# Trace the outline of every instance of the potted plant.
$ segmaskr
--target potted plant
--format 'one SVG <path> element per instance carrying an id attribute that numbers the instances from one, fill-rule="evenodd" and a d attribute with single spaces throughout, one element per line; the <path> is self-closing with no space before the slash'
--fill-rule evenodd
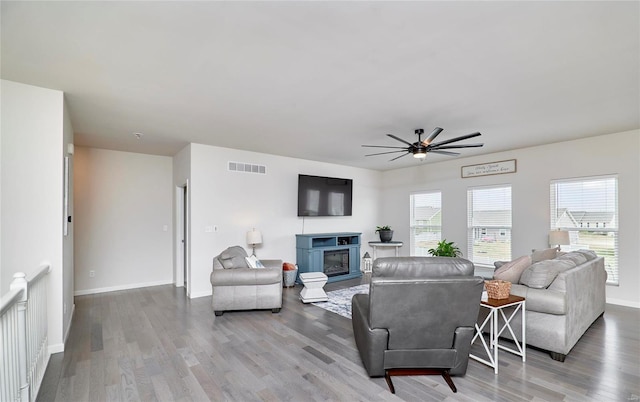
<path id="1" fill-rule="evenodd" d="M 437 248 L 428 249 L 428 253 L 433 256 L 456 257 L 462 256 L 462 253 L 458 247 L 452 242 L 447 242 L 445 238 L 444 240 L 438 242 Z"/>
<path id="2" fill-rule="evenodd" d="M 380 241 L 385 243 L 390 242 L 391 242 L 393 235 L 393 231 L 390 226 L 386 225 L 382 226 L 377 226 L 376 229 L 375 233 L 379 233 Z"/>

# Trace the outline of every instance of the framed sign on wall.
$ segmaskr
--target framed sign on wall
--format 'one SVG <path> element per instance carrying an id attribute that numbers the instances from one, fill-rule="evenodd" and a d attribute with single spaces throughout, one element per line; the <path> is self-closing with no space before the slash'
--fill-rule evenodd
<path id="1" fill-rule="evenodd" d="M 507 160 L 474 165 L 462 166 L 461 169 L 461 177 L 464 178 L 492 175 L 511 173 L 515 173 L 517 170 L 517 163 L 515 158 L 510 160 Z"/>

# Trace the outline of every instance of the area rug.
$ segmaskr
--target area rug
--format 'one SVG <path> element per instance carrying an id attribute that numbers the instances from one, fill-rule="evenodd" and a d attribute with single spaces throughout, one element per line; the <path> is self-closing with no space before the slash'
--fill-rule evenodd
<path id="1" fill-rule="evenodd" d="M 351 311 L 351 302 L 353 295 L 360 293 L 368 294 L 370 285 L 366 284 L 356 286 L 343 289 L 327 292 L 328 301 L 324 302 L 317 302 L 311 303 L 314 305 L 347 318 L 351 319 L 352 312 Z"/>

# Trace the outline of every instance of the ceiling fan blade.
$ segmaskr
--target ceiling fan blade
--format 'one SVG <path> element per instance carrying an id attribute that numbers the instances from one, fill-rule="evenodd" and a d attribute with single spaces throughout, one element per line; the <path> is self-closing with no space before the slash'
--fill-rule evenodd
<path id="1" fill-rule="evenodd" d="M 400 150 L 396 151 L 391 151 L 376 153 L 364 155 L 367 156 L 371 156 L 387 154 L 402 152 L 409 152 L 406 150 Z"/>
<path id="2" fill-rule="evenodd" d="M 426 139 L 422 141 L 422 144 L 426 146 L 432 143 L 432 142 L 443 130 L 442 128 L 438 127 L 436 127 L 428 136 Z"/>
<path id="3" fill-rule="evenodd" d="M 406 156 L 410 154 L 410 152 L 408 152 L 403 155 L 401 155 L 390 160 L 390 161 L 394 161 L 402 157 Z"/>
<path id="4" fill-rule="evenodd" d="M 444 145 L 463 140 L 476 137 L 481 135 L 481 133 L 477 132 L 475 133 L 469 134 L 457 137 L 447 140 L 432 144 L 429 145 L 433 148 L 436 148 L 442 145 Z"/>
<path id="5" fill-rule="evenodd" d="M 363 147 L 369 147 L 380 148 L 384 148 L 395 149 L 393 148 L 402 149 L 407 149 L 407 147 L 401 147 L 389 146 L 385 146 L 367 145 L 360 145 Z"/>
<path id="6" fill-rule="evenodd" d="M 413 147 L 413 144 L 406 141 L 396 136 L 391 134 L 388 134 L 386 135 L 396 140 L 404 143 L 410 146 L 411 147 Z"/>
<path id="7" fill-rule="evenodd" d="M 454 145 L 436 146 L 431 148 L 431 150 L 451 149 L 462 148 L 466 148 L 481 147 L 485 144 L 478 143 L 476 144 L 464 144 Z"/>
<path id="8" fill-rule="evenodd" d="M 428 152 L 433 153 L 445 155 L 452 156 L 457 156 L 461 154 L 456 152 L 443 151 L 435 150 L 431 150 Z"/>

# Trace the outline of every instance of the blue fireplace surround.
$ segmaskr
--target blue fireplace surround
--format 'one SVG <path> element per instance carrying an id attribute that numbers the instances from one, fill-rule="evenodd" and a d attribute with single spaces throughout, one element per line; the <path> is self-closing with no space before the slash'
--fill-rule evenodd
<path id="1" fill-rule="evenodd" d="M 328 278 L 328 282 L 332 282 L 361 277 L 360 262 L 361 233 L 351 232 L 333 233 L 296 234 L 296 257 L 299 273 L 312 272 L 319 272 L 327 274 Z"/>

